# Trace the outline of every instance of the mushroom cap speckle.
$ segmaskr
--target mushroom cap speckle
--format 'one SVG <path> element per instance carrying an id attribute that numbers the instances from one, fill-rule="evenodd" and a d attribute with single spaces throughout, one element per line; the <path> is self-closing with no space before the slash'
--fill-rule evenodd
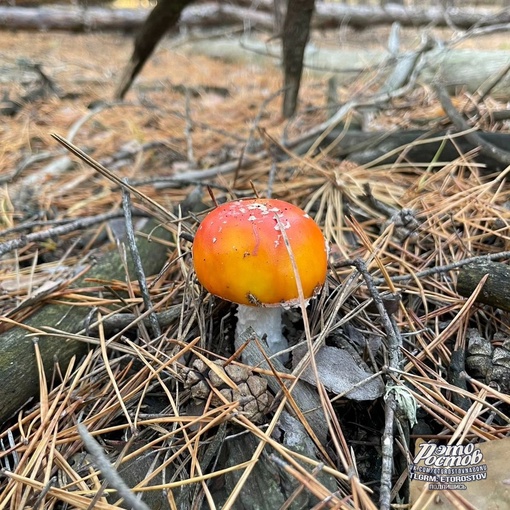
<path id="1" fill-rule="evenodd" d="M 211 293 L 227 300 L 244 305 L 275 306 L 282 304 L 296 304 L 299 296 L 292 260 L 286 244 L 286 238 L 296 264 L 305 299 L 313 296 L 325 281 L 327 269 L 327 246 L 321 230 L 311 217 L 298 207 L 281 200 L 259 198 L 232 201 L 217 207 L 205 217 L 197 230 L 193 245 L 193 258 L 196 275 L 203 286 Z"/>

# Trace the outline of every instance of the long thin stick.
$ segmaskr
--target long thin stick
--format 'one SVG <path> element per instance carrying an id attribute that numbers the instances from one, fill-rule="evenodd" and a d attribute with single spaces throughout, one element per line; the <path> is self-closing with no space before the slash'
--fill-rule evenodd
<path id="1" fill-rule="evenodd" d="M 93 458 L 95 464 L 109 484 L 109 486 L 117 490 L 119 496 L 124 499 L 127 507 L 136 510 L 151 510 L 146 504 L 135 496 L 111 464 L 99 444 L 88 431 L 84 424 L 80 423 L 77 426 L 80 436 L 87 450 Z"/>

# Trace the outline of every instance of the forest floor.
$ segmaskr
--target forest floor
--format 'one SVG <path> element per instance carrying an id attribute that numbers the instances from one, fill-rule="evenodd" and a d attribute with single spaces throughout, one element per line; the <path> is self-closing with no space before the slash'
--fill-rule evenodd
<path id="1" fill-rule="evenodd" d="M 0 479 L 0 508 L 35 507 L 39 494 L 39 508 L 88 508 L 94 495 L 98 509 L 124 507 L 101 489 L 100 472 L 78 455 L 85 450 L 75 424 L 82 420 L 114 461 L 117 457 L 138 475 L 127 482 L 132 488 L 156 472 L 160 486 L 141 493 L 151 508 L 278 508 L 289 500 L 292 508 L 376 508 L 385 489 L 399 508 L 468 507 L 496 508 L 504 486 L 497 452 L 483 451 L 489 479 L 467 484 L 469 491 L 422 491 L 423 485 L 410 484 L 409 463 L 418 439 L 442 444 L 493 443 L 509 437 L 510 331 L 507 311 L 470 300 L 456 288 L 458 270 L 466 258 L 506 253 L 510 246 L 510 188 L 500 172 L 485 171 L 470 154 L 420 167 L 404 160 L 395 165 L 364 166 L 330 156 L 327 152 L 285 155 L 277 140 L 296 138 L 327 119 L 327 77 L 307 72 L 302 85 L 299 112 L 289 125 L 281 117 L 281 73 L 272 60 L 244 63 L 191 54 L 173 39 L 164 40 L 123 102 L 112 101 L 117 81 L 133 47 L 131 35 L 0 32 L 0 106 L 17 108 L 15 115 L 0 117 L 0 244 L 27 234 L 52 229 L 59 221 L 84 219 L 121 209 L 122 194 L 117 184 L 68 154 L 51 135 L 60 134 L 167 210 L 171 238 L 164 246 L 167 262 L 159 278 L 147 274 L 154 307 L 178 306 L 180 311 L 163 329 L 163 342 L 156 342 L 144 327 L 134 334 L 101 338 L 82 363 L 77 381 L 61 367 L 36 389 L 39 399 L 0 421 L 0 464 L 7 472 Z M 307 427 L 305 414 L 292 409 L 303 425 L 298 441 L 311 447 L 293 448 L 283 414 L 293 408 L 274 405 L 261 423 L 239 416 L 233 403 L 191 400 L 185 373 L 196 359 L 226 360 L 235 353 L 228 325 L 233 319 L 232 308 L 204 294 L 193 277 L 190 244 L 201 210 L 214 205 L 204 185 L 209 185 L 217 201 L 268 193 L 306 208 L 320 225 L 331 247 L 328 280 L 320 300 L 312 304 L 305 318 L 288 312 L 285 331 L 296 341 L 321 339 L 333 350 L 349 349 L 367 373 L 395 390 L 369 398 L 348 398 L 328 382 L 315 395 L 330 428 L 322 439 Z M 105 223 L 28 243 L 0 257 L 0 337 L 41 308 L 64 303 L 87 307 L 93 317 L 114 310 L 144 312 L 138 283 L 97 281 L 97 293 L 80 289 L 65 295 L 65 271 L 115 250 L 116 226 Z M 417 85 L 413 92 L 371 115 L 369 129 L 409 128 L 417 120 L 431 128 L 448 125 L 445 113 L 427 85 Z M 314 45 L 384 49 L 389 29 L 363 31 L 346 30 L 314 35 Z M 381 291 L 401 295 L 389 313 L 391 329 L 368 305 L 375 297 L 370 282 Z M 481 107 L 483 129 L 508 133 L 508 121 L 492 122 L 490 112 L 506 109 L 506 104 L 488 97 Z M 507 36 L 493 35 L 462 42 L 462 48 L 510 50 Z M 419 46 L 419 31 L 406 29 L 401 38 L 405 49 Z M 247 152 L 253 164 L 215 173 L 214 169 L 237 161 Z M 338 89 L 338 102 L 343 105 L 361 85 L 354 80 L 352 87 Z M 361 274 L 345 261 L 359 257 L 365 261 L 371 281 Z M 262 482 L 277 477 L 282 480 L 277 497 L 269 494 Z M 137 196 L 134 205 L 164 221 L 160 213 Z M 472 96 L 461 93 L 453 101 L 458 108 L 471 104 Z M 468 338 L 476 338 L 483 351 L 468 352 Z M 59 289 L 36 294 L 59 277 Z M 64 331 L 75 343 L 84 341 L 77 331 Z M 150 462 L 133 469 L 133 459 L 148 458 Z M 493 370 L 494 352 L 506 361 Z M 399 412 L 393 420 L 390 402 L 398 402 Z M 395 437 L 393 453 L 382 441 Z M 484 356 L 485 372 L 472 360 Z M 193 171 L 213 170 L 205 180 Z M 260 377 L 275 378 L 270 370 L 259 370 Z M 452 34 L 445 30 L 435 33 L 447 41 Z M 178 219 L 183 203 L 190 215 Z M 18 306 L 36 297 L 34 307 Z M 41 84 L 41 69 L 50 84 Z M 391 366 L 397 349 L 398 366 Z M 269 473 L 256 471 L 269 464 Z M 460 352 L 463 364 L 454 366 Z M 312 337 L 305 335 L 308 320 Z"/>

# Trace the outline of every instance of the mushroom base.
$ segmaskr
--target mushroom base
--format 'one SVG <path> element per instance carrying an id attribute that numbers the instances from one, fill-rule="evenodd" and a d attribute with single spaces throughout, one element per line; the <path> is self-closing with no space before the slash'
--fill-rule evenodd
<path id="1" fill-rule="evenodd" d="M 282 307 L 262 307 L 239 305 L 237 315 L 238 319 L 236 329 L 236 337 L 239 338 L 247 328 L 251 327 L 259 337 L 266 335 L 266 340 L 269 350 L 269 354 L 273 355 L 289 347 L 287 339 L 282 335 Z M 289 357 L 288 353 L 284 353 L 279 356 L 280 362 L 285 363 Z"/>

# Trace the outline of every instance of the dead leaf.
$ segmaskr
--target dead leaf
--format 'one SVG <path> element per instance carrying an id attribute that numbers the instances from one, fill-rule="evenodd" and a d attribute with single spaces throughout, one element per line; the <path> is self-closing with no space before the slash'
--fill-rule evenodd
<path id="1" fill-rule="evenodd" d="M 335 347 L 323 346 L 316 355 L 315 359 L 320 380 L 327 390 L 337 394 L 345 394 L 346 398 L 360 401 L 367 400 L 373 400 L 383 395 L 384 390 L 384 384 L 381 377 L 374 378 L 363 384 L 359 384 L 373 375 L 361 358 L 355 360 L 349 352 Z M 301 379 L 311 384 L 316 385 L 315 377 L 312 369 L 309 365 L 301 375 Z M 293 355 L 294 365 L 303 357 L 306 347 L 304 346 L 295 350 Z"/>

